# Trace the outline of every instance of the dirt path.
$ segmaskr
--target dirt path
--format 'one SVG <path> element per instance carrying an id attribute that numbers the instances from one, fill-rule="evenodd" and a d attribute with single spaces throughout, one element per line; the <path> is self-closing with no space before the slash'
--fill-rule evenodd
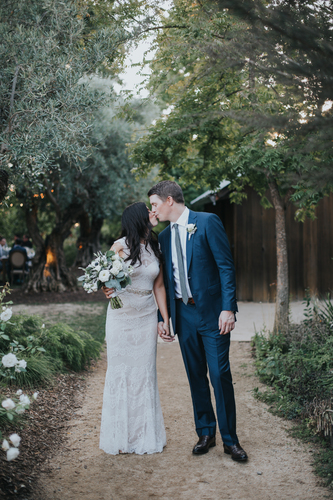
<path id="1" fill-rule="evenodd" d="M 312 454 L 310 449 L 288 436 L 286 430 L 291 424 L 269 414 L 263 404 L 252 398 L 251 389 L 259 383 L 254 376 L 249 343 L 232 342 L 231 358 L 238 414 L 238 433 L 241 443 L 250 456 L 248 463 L 235 463 L 224 453 L 219 435 L 216 446 L 205 456 L 192 456 L 191 451 L 197 439 L 194 430 L 190 394 L 178 344 L 159 344 L 157 357 L 159 386 L 168 440 L 164 453 L 151 455 L 126 455 L 110 456 L 99 450 L 99 430 L 106 362 L 105 353 L 87 382 L 87 390 L 83 405 L 68 429 L 68 443 L 48 464 L 52 470 L 51 474 L 42 474 L 40 480 L 44 500 L 147 500 L 157 498 L 168 500 L 194 500 L 198 499 L 213 500 L 309 500 L 329 498 L 329 491 L 319 486 L 311 468 Z"/>

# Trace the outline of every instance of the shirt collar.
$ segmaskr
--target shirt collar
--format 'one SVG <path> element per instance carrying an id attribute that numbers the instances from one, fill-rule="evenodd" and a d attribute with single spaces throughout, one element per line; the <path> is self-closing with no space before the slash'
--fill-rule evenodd
<path id="1" fill-rule="evenodd" d="M 184 226 L 185 227 L 187 225 L 189 216 L 189 210 L 186 206 L 185 209 L 181 215 L 176 222 L 173 222 L 171 223 L 171 227 L 172 229 L 175 223 L 176 223 L 180 226 Z"/>

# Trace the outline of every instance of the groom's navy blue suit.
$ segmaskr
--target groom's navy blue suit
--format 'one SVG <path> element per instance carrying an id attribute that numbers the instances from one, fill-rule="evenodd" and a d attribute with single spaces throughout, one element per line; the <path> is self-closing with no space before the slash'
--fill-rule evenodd
<path id="1" fill-rule="evenodd" d="M 234 395 L 229 360 L 230 333 L 221 336 L 218 326 L 218 321 L 221 311 L 237 311 L 235 276 L 234 266 L 227 237 L 221 221 L 216 215 L 189 211 L 188 224 L 196 224 L 196 232 L 186 239 L 186 253 L 188 280 L 195 305 L 185 305 L 180 299 L 176 301 L 171 249 L 171 232 L 170 225 L 158 236 L 164 258 L 164 279 L 167 292 L 169 310 L 174 330 L 178 335 L 181 350 L 191 389 L 197 436 L 207 435 L 214 436 L 216 432 L 216 420 L 211 401 L 207 372 L 208 365 L 210 379 L 214 389 L 218 424 L 224 443 L 229 446 L 239 443 L 236 433 L 236 415 Z M 160 314 L 158 319 L 162 321 Z"/>

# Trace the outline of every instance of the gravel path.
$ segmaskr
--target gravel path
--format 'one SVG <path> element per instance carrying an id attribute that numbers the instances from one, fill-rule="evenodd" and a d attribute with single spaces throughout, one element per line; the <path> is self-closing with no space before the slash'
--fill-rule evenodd
<path id="1" fill-rule="evenodd" d="M 105 352 L 88 380 L 87 388 L 82 407 L 74 416 L 68 430 L 68 442 L 48 464 L 52 473 L 41 473 L 39 484 L 43 491 L 43 500 L 145 500 L 161 498 L 168 500 L 194 500 L 198 499 L 213 500 L 309 500 L 329 498 L 328 490 L 318 485 L 318 480 L 311 469 L 312 450 L 289 436 L 286 430 L 292 425 L 267 412 L 265 405 L 255 400 L 250 393 L 253 387 L 260 385 L 254 375 L 249 342 L 232 342 L 231 349 L 232 370 L 235 386 L 238 417 L 238 433 L 241 443 L 250 456 L 248 463 L 235 463 L 224 453 L 219 435 L 216 446 L 205 456 L 193 456 L 191 450 L 197 439 L 194 429 L 190 394 L 178 344 L 159 344 L 157 357 L 159 386 L 168 440 L 166 449 L 160 454 L 138 456 L 134 455 L 110 456 L 99 450 L 99 431 L 106 362 Z"/>

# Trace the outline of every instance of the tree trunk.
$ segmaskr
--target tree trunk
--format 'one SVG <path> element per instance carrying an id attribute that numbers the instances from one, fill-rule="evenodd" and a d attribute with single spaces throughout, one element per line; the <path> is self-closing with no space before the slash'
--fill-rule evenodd
<path id="1" fill-rule="evenodd" d="M 276 247 L 277 257 L 277 283 L 276 302 L 274 328 L 274 333 L 281 332 L 287 332 L 289 324 L 289 280 L 288 263 L 287 244 L 286 229 L 285 208 L 285 204 L 279 193 L 277 185 L 275 181 L 269 181 L 269 188 L 275 210 Z"/>
<path id="2" fill-rule="evenodd" d="M 5 170 L 1 169 L 0 170 L 0 203 L 3 201 L 7 193 L 8 189 L 8 178 L 9 178 L 8 174 Z"/>
<path id="3" fill-rule="evenodd" d="M 56 225 L 49 236 L 44 241 L 39 232 L 37 222 L 37 207 L 36 205 L 30 210 L 27 209 L 26 214 L 27 227 L 30 235 L 36 247 L 36 254 L 33 260 L 33 265 L 29 280 L 25 290 L 27 292 L 31 291 L 38 292 L 52 291 L 61 292 L 68 290 L 74 290 L 77 286 L 77 279 L 74 273 L 66 266 L 65 257 L 63 249 L 63 243 L 70 233 L 71 228 L 81 214 L 82 210 L 81 206 L 72 206 L 68 207 L 57 221 Z"/>
<path id="4" fill-rule="evenodd" d="M 86 267 L 94 258 L 94 254 L 100 250 L 100 234 L 104 219 L 100 217 L 93 216 L 91 222 L 90 221 L 89 214 L 85 213 L 80 216 L 79 220 L 80 226 L 80 235 L 77 241 L 77 247 L 78 249 L 76 259 L 73 265 L 73 268 L 82 267 Z"/>

